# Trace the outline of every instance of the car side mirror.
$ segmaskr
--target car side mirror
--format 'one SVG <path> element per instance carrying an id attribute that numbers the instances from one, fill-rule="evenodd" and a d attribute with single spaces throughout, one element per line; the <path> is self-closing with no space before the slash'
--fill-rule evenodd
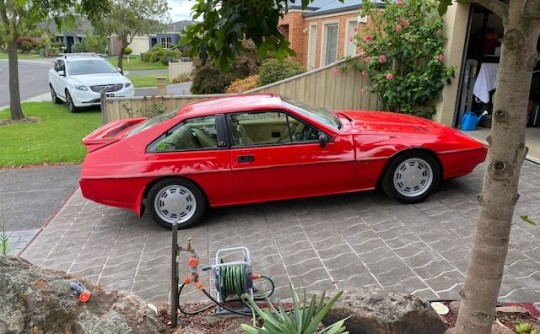
<path id="1" fill-rule="evenodd" d="M 58 70 L 58 75 L 61 76 L 65 76 L 65 71 L 60 70 L 59 72 Z"/>
<path id="2" fill-rule="evenodd" d="M 321 148 L 325 148 L 330 140 L 328 136 L 328 135 L 327 135 L 323 133 L 319 135 L 319 143 Z"/>

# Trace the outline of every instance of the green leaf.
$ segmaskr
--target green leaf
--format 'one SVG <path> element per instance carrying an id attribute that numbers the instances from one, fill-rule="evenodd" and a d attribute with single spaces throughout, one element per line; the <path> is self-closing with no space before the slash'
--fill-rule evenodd
<path id="1" fill-rule="evenodd" d="M 537 226 L 539 225 L 534 221 L 529 218 L 528 215 L 521 215 L 520 218 L 525 222 L 531 225 L 536 227 Z"/>

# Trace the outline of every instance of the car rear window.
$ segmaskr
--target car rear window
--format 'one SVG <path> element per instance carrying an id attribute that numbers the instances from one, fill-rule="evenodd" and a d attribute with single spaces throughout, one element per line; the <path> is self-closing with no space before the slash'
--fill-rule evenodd
<path id="1" fill-rule="evenodd" d="M 141 123 L 136 127 L 129 131 L 126 135 L 126 137 L 128 137 L 150 128 L 158 124 L 162 123 L 175 117 L 178 111 L 172 111 L 172 112 L 161 114 L 147 120 Z"/>

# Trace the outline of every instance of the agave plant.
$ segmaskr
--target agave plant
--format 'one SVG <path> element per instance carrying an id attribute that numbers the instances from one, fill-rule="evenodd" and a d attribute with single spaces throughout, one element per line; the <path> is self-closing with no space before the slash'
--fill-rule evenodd
<path id="1" fill-rule="evenodd" d="M 293 303 L 293 309 L 290 311 L 286 311 L 281 302 L 277 309 L 269 302 L 269 309 L 262 311 L 250 296 L 246 295 L 243 296 L 256 315 L 262 318 L 264 322 L 263 328 L 256 327 L 255 320 L 255 316 L 253 326 L 244 324 L 240 327 L 250 334 L 338 334 L 343 333 L 347 334 L 344 324 L 345 319 L 338 321 L 331 325 L 321 330 L 318 329 L 322 320 L 336 301 L 341 297 L 343 291 L 338 292 L 335 296 L 325 303 L 325 291 L 322 294 L 318 303 L 317 296 L 313 295 L 308 306 L 306 296 L 305 290 L 304 290 L 302 303 L 301 304 L 297 294 L 292 285 L 290 287 Z"/>

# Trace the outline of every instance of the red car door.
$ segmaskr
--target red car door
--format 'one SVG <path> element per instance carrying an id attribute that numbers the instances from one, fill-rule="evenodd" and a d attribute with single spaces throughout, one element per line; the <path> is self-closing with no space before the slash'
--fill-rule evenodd
<path id="1" fill-rule="evenodd" d="M 318 138 L 321 131 L 285 113 L 272 111 L 273 112 L 259 112 L 254 115 L 249 113 L 233 114 L 228 118 L 232 144 L 230 152 L 235 196 L 236 202 L 248 202 L 283 199 L 337 193 L 353 190 L 355 185 L 355 161 L 352 136 L 335 136 L 325 147 L 321 147 Z"/>

